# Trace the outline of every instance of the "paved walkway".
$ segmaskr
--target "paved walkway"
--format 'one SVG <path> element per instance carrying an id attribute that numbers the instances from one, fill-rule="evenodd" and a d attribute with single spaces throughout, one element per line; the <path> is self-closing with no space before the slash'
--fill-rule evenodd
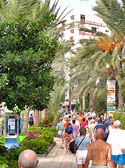
<path id="1" fill-rule="evenodd" d="M 75 161 L 75 155 L 71 153 L 68 152 L 68 154 L 65 150 L 65 149 L 60 148 L 60 144 L 61 142 L 59 138 L 55 138 L 56 144 L 54 147 L 47 156 L 48 157 L 41 157 L 37 158 L 39 159 L 39 164 L 38 168 L 77 168 Z"/>

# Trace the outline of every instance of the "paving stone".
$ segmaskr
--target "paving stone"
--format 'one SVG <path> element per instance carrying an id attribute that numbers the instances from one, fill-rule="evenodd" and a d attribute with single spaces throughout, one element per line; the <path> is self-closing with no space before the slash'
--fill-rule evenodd
<path id="1" fill-rule="evenodd" d="M 49 153 L 46 157 L 39 157 L 38 156 L 39 162 L 38 168 L 50 168 L 48 167 L 55 168 L 77 168 L 77 166 L 75 162 L 75 155 L 71 153 L 65 151 L 65 149 L 60 148 L 61 144 L 61 140 L 59 138 L 55 138 L 56 144 L 54 147 Z"/>

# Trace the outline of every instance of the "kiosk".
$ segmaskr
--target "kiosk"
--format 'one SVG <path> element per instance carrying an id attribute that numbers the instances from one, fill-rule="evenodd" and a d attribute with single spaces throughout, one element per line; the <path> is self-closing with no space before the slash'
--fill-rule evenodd
<path id="1" fill-rule="evenodd" d="M 0 114 L 0 127 L 1 131 L 0 129 L 1 136 L 4 136 L 5 138 L 5 147 L 9 149 L 13 147 L 14 146 L 19 146 L 19 144 L 17 142 L 17 137 L 19 136 L 20 132 L 20 118 L 19 114 L 14 114 L 13 111 L 8 110 L 7 107 L 4 107 L 4 109 Z"/>

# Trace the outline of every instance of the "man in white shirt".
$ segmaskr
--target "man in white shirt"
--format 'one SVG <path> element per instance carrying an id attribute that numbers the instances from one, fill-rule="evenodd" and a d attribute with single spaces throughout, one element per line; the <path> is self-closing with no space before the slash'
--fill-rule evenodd
<path id="1" fill-rule="evenodd" d="M 107 140 L 107 144 L 108 143 L 111 145 L 112 149 L 112 159 L 115 165 L 116 168 L 118 164 L 118 166 L 119 168 L 123 168 L 123 165 L 125 165 L 125 154 L 123 149 L 125 149 L 125 144 L 123 138 L 124 140 L 125 135 L 125 131 L 123 130 L 121 130 L 121 122 L 118 120 L 117 119 L 114 123 L 115 129 L 112 131 L 111 131 Z"/>

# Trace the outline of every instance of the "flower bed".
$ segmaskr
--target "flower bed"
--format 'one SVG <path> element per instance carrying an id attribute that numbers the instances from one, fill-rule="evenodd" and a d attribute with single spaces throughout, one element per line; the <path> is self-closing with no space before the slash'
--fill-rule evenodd
<path id="1" fill-rule="evenodd" d="M 52 143 L 53 143 L 54 136 L 55 132 L 55 128 L 52 127 L 48 128 L 44 128 L 33 126 L 29 128 L 27 135 L 27 137 L 21 142 L 20 147 L 15 147 L 9 150 L 5 150 L 0 151 L 0 168 L 17 168 L 18 166 L 18 159 L 19 155 L 23 150 L 28 149 L 34 150 L 37 154 L 44 154 Z M 3 145 L 2 141 L 1 144 Z"/>

